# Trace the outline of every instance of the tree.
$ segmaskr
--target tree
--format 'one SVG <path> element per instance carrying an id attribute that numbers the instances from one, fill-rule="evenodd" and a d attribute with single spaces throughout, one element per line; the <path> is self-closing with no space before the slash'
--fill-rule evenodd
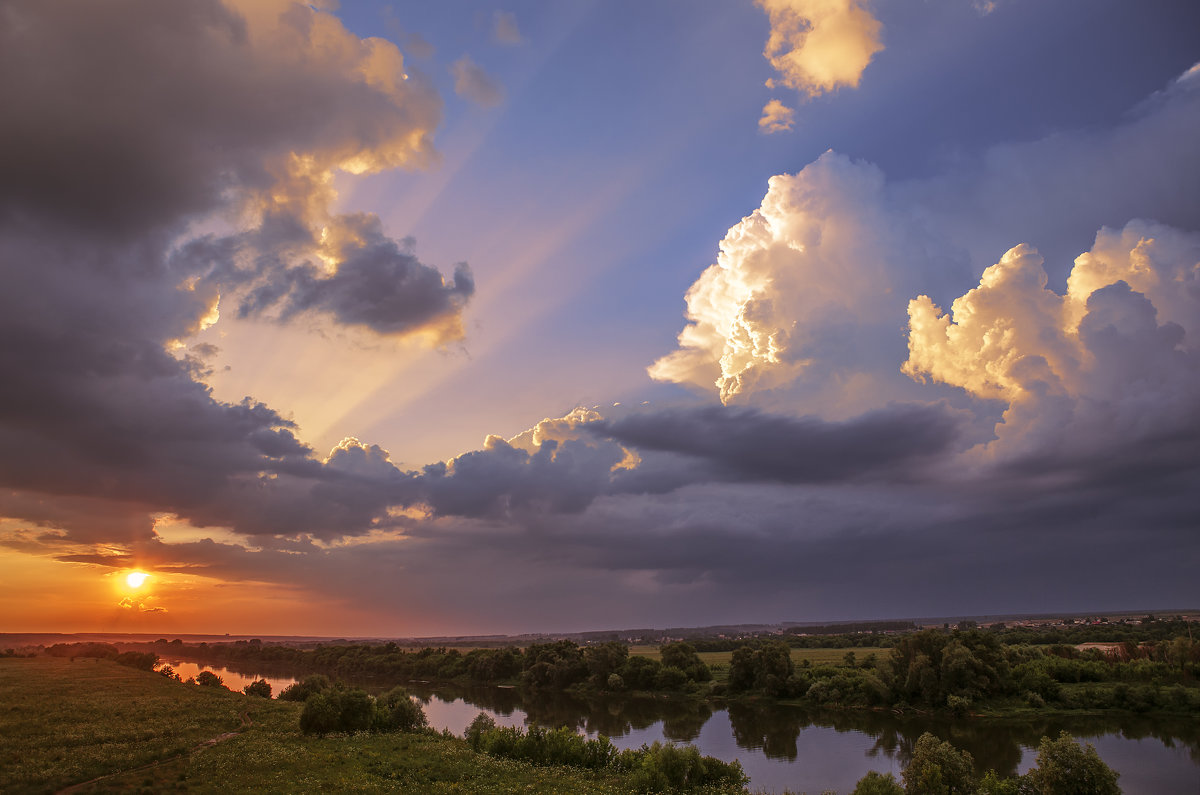
<path id="1" fill-rule="evenodd" d="M 195 679 L 195 683 L 202 686 L 215 687 L 224 687 L 223 680 L 220 676 L 209 670 L 205 670 L 198 673 Z"/>
<path id="2" fill-rule="evenodd" d="M 264 680 L 260 679 L 254 681 L 243 688 L 243 692 L 247 695 L 265 698 L 271 698 L 272 689 L 270 684 Z"/>
<path id="3" fill-rule="evenodd" d="M 316 692 L 306 700 L 300 718 L 300 727 L 303 733 L 323 735 L 338 729 L 340 713 L 338 706 L 323 692 Z"/>
<path id="4" fill-rule="evenodd" d="M 974 760 L 968 752 L 958 750 L 948 742 L 942 742 L 930 733 L 926 732 L 920 736 L 914 748 L 912 759 L 902 774 L 906 792 L 910 795 L 971 795 L 975 790 L 973 776 Z"/>
<path id="5" fill-rule="evenodd" d="M 1103 762 L 1091 744 L 1081 746 L 1064 730 L 1055 741 L 1046 736 L 1041 739 L 1036 765 L 1027 775 L 1036 793 L 1040 795 L 1118 795 L 1121 791 L 1117 783 L 1119 775 Z"/>
<path id="6" fill-rule="evenodd" d="M 601 687 L 605 686 L 609 677 L 618 671 L 629 657 L 628 647 L 624 643 L 616 642 L 608 642 L 586 647 L 583 652 L 588 671 L 594 683 Z"/>
<path id="7" fill-rule="evenodd" d="M 380 730 L 391 731 L 413 732 L 427 725 L 427 718 L 422 708 L 409 694 L 405 688 L 397 686 L 379 698 L 375 705 L 379 720 L 376 725 Z"/>
<path id="8" fill-rule="evenodd" d="M 302 682 L 294 683 L 283 689 L 278 696 L 279 700 L 301 702 L 306 702 L 309 697 L 315 693 L 322 692 L 329 689 L 332 685 L 328 677 L 321 674 L 307 676 Z"/>

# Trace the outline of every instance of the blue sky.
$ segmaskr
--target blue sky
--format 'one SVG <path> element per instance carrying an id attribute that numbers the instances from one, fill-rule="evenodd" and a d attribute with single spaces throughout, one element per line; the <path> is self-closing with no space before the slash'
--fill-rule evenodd
<path id="1" fill-rule="evenodd" d="M 84 13 L 58 1 L 5 10 L 0 56 L 1 143 L 16 154 L 0 170 L 0 300 L 7 392 L 0 403 L 0 605 L 37 604 L 8 628 L 404 635 L 1058 610 L 1194 607 L 1200 323 L 1200 11 L 1180 2 L 933 2 L 343 3 L 338 7 L 204 0 L 178 7 L 128 0 Z M 120 583 L 131 568 L 151 574 L 135 594 Z"/>

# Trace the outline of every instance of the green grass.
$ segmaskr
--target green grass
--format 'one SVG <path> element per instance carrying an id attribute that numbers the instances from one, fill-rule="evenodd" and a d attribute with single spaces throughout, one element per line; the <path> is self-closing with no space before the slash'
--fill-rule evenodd
<path id="1" fill-rule="evenodd" d="M 415 793 L 579 793 L 586 795 L 630 792 L 624 780 L 618 776 L 561 767 L 540 767 L 474 753 L 463 740 L 431 734 L 399 734 L 303 736 L 297 727 L 301 705 L 251 697 L 221 689 L 187 685 L 104 661 L 39 658 L 0 660 L 0 793 L 45 793 L 102 776 L 110 777 L 82 788 L 79 792 L 300 792 L 361 791 Z M 192 750 L 204 741 L 233 730 L 238 735 L 198 751 Z M 241 714 L 247 714 L 252 724 L 244 727 Z"/>

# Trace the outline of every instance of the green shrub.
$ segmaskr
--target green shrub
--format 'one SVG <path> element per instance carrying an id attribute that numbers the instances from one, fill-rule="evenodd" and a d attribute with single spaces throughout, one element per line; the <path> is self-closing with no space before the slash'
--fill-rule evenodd
<path id="1" fill-rule="evenodd" d="M 194 680 L 197 685 L 211 687 L 224 687 L 223 680 L 220 676 L 209 670 L 205 670 L 198 673 Z"/>
<path id="2" fill-rule="evenodd" d="M 323 735 L 327 733 L 339 730 L 340 722 L 340 711 L 338 705 L 323 692 L 315 692 L 305 701 L 303 710 L 300 717 L 300 728 L 303 733 Z"/>
<path id="3" fill-rule="evenodd" d="M 1055 741 L 1046 736 L 1041 739 L 1036 765 L 1027 775 L 1035 793 L 1039 795 L 1118 795 L 1121 791 L 1117 783 L 1119 775 L 1105 764 L 1090 744 L 1081 747 L 1065 730 Z"/>
<path id="4" fill-rule="evenodd" d="M 859 780 L 851 795 L 904 795 L 904 789 L 890 772 L 886 775 L 875 771 L 870 771 L 863 778 Z"/>
<path id="5" fill-rule="evenodd" d="M 283 689 L 278 696 L 279 700 L 299 702 L 306 702 L 311 695 L 331 689 L 332 685 L 328 677 L 324 675 L 318 674 L 306 677 L 302 682 L 296 682 Z"/>
<path id="6" fill-rule="evenodd" d="M 271 686 L 267 681 L 260 679 L 253 682 L 247 685 L 243 688 L 243 692 L 247 695 L 271 699 L 272 690 Z"/>
<path id="7" fill-rule="evenodd" d="M 948 742 L 942 742 L 930 733 L 926 732 L 920 736 L 914 748 L 912 758 L 902 775 L 908 795 L 971 795 L 974 791 L 973 771 L 974 765 L 972 756 L 968 752 L 960 751 Z"/>
<path id="8" fill-rule="evenodd" d="M 422 708 L 403 687 L 397 686 L 377 700 L 375 706 L 377 729 L 383 731 L 395 731 L 412 732 L 427 726 L 427 718 Z"/>

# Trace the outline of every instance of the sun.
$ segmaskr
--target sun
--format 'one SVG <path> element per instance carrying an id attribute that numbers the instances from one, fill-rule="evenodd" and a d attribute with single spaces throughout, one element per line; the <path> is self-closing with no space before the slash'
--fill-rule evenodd
<path id="1" fill-rule="evenodd" d="M 133 571 L 126 575 L 125 580 L 128 586 L 135 589 L 140 587 L 145 583 L 149 576 L 147 573 L 139 571 Z"/>

